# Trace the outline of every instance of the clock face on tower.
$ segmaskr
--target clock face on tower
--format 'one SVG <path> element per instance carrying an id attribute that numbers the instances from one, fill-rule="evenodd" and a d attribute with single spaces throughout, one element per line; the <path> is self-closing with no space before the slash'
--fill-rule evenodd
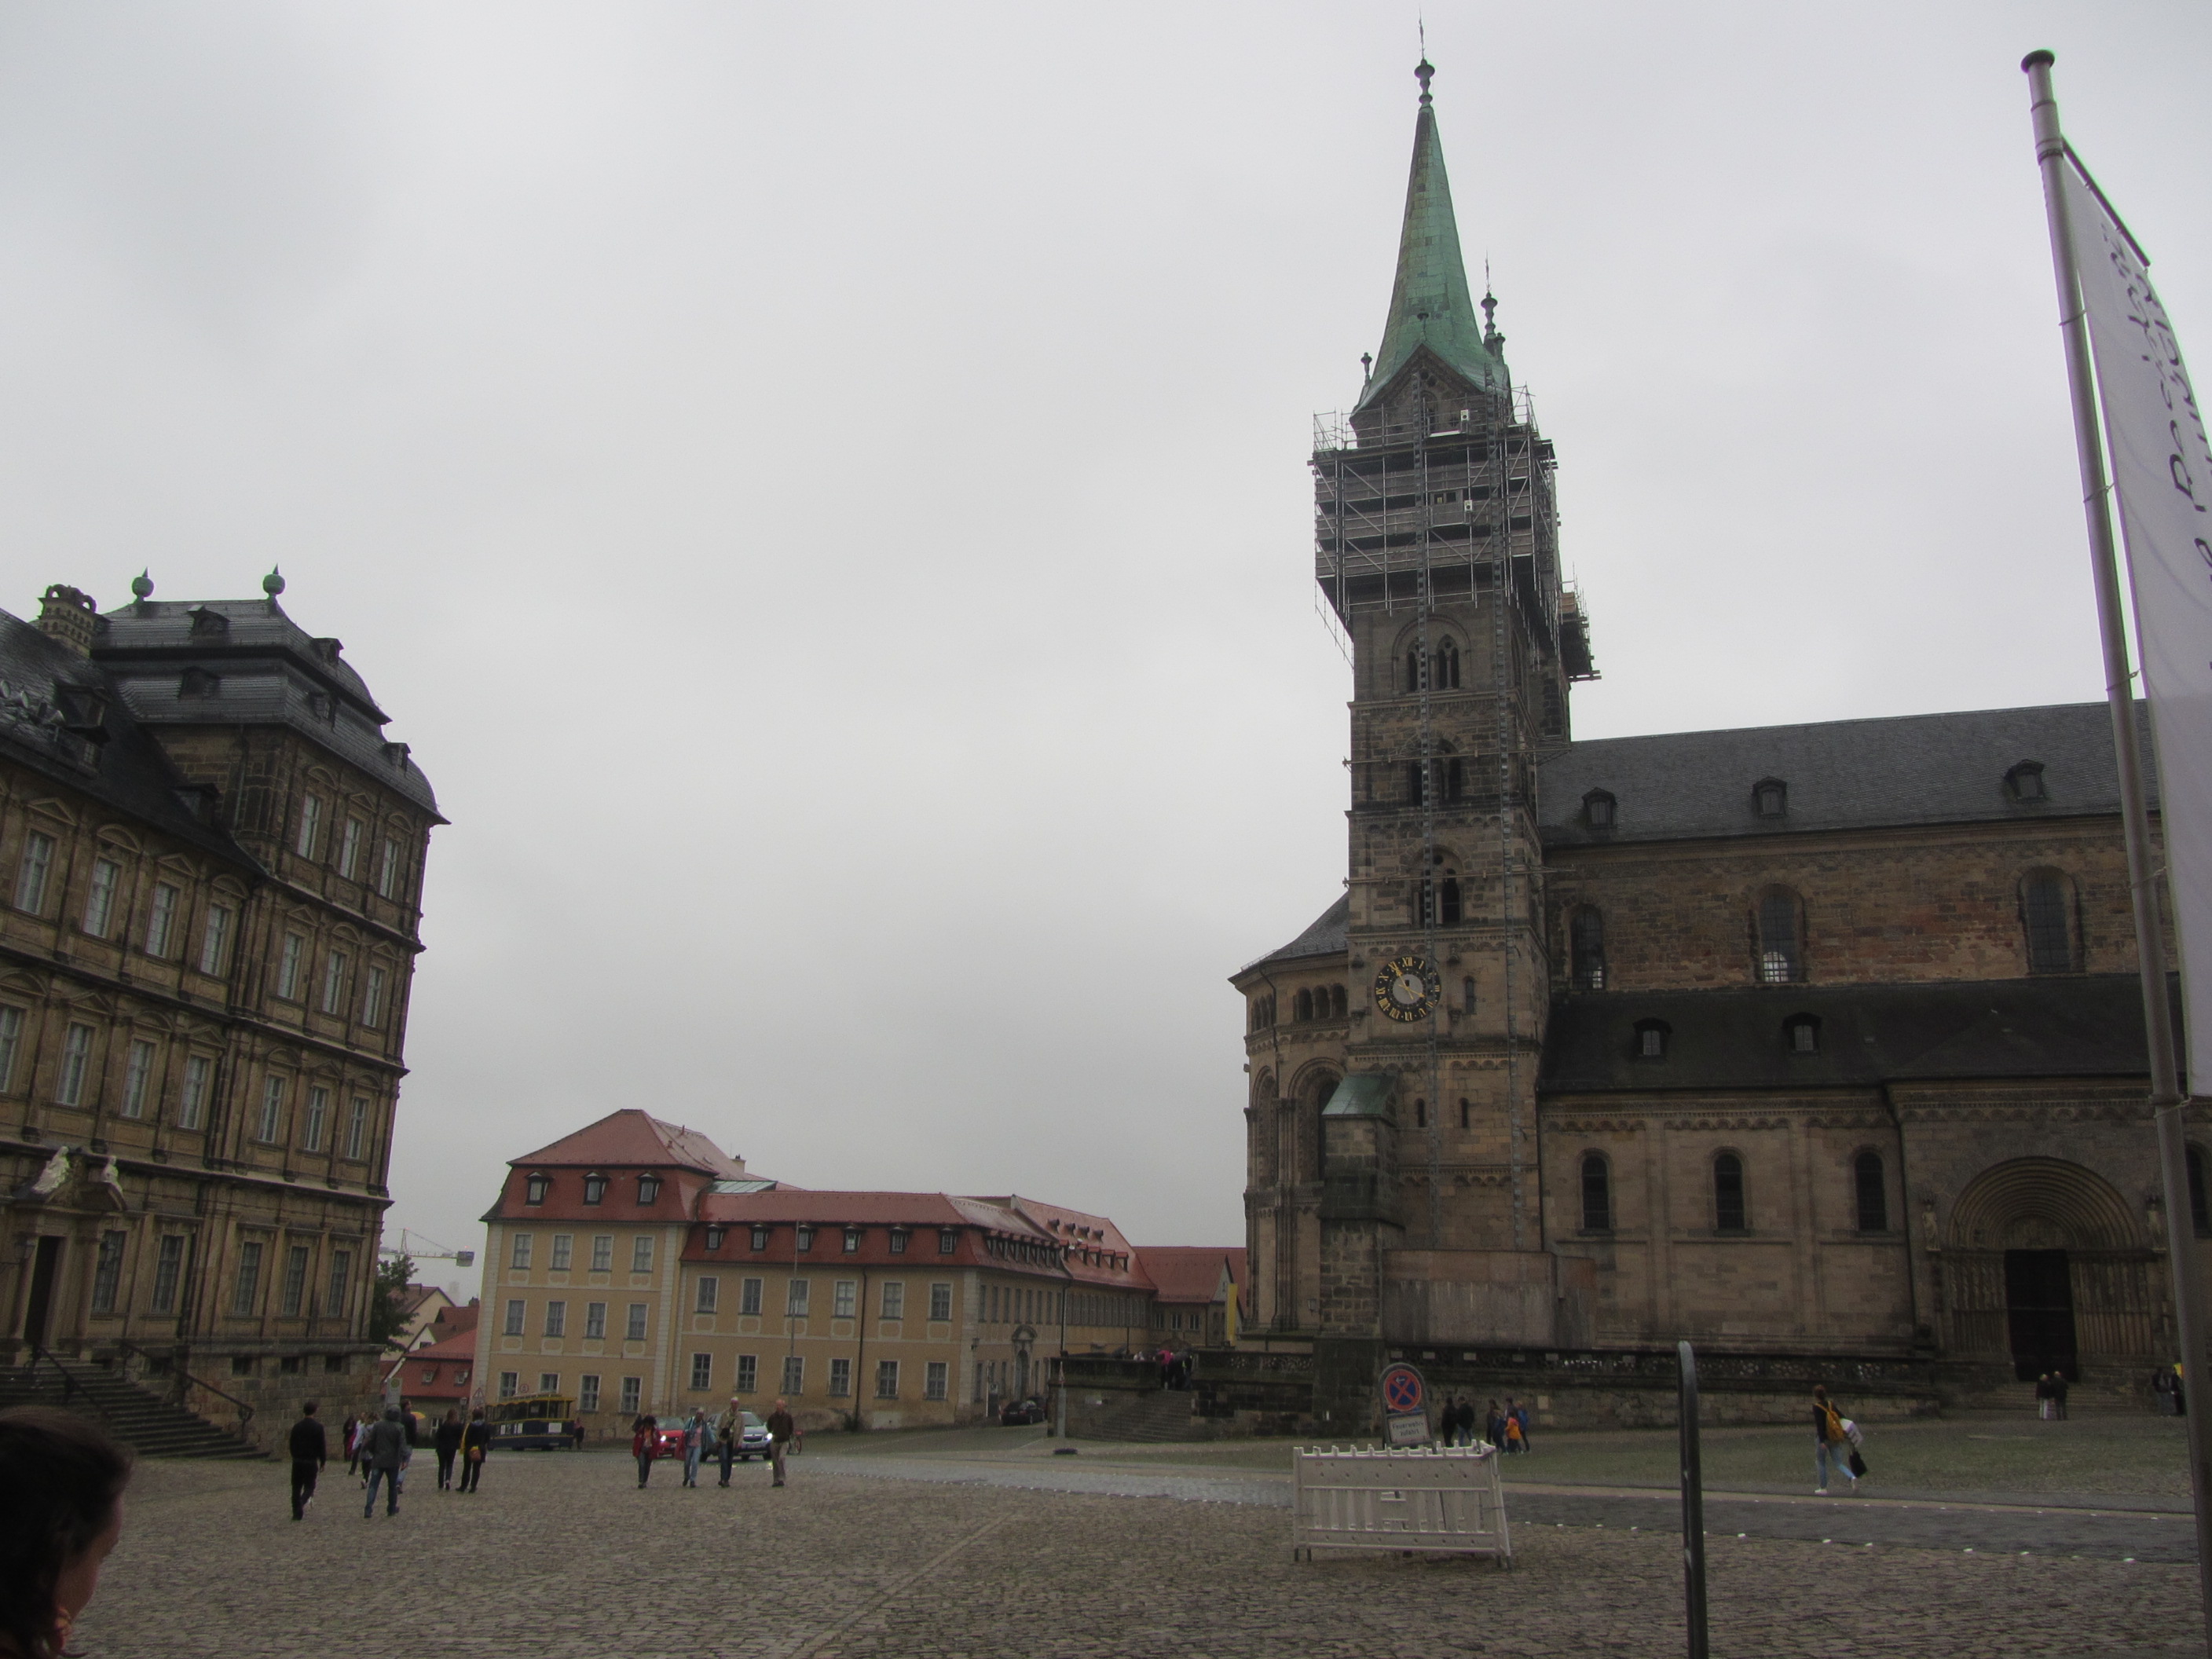
<path id="1" fill-rule="evenodd" d="M 1396 1022 L 1409 1023 L 1427 1018 L 1436 1006 L 1438 980 L 1435 966 L 1423 956 L 1405 955 L 1385 963 L 1373 981 L 1373 995 L 1378 1009 L 1386 1017 Z"/>

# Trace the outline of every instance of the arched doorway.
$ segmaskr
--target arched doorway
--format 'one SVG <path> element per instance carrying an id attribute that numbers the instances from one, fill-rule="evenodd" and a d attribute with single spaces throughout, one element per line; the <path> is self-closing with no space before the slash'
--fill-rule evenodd
<path id="1" fill-rule="evenodd" d="M 1953 1206 L 1943 1261 L 1950 1353 L 1957 1358 L 2002 1363 L 2021 1382 L 2057 1370 L 2078 1382 L 2087 1365 L 2148 1364 L 2157 1352 L 2159 1328 L 2149 1243 L 2127 1202 L 2108 1182 L 2083 1166 L 2058 1159 L 2031 1157 L 1993 1165 L 1971 1182 Z"/>

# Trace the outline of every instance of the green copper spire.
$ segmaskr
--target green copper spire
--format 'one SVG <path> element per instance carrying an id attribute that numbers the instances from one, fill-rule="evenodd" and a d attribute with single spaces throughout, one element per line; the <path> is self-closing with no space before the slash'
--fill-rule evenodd
<path id="1" fill-rule="evenodd" d="M 1478 313 L 1467 277 L 1429 86 L 1434 70 L 1425 58 L 1415 71 L 1421 92 L 1398 262 L 1385 334 L 1362 400 L 1362 406 L 1380 393 L 1423 344 L 1476 386 L 1491 386 L 1502 392 L 1510 382 L 1504 363 L 1485 343 L 1484 319 Z"/>

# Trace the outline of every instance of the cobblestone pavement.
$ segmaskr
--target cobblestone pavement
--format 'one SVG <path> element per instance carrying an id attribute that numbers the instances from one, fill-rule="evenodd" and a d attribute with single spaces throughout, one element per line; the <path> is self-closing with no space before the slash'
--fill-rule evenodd
<path id="1" fill-rule="evenodd" d="M 775 1492 L 758 1466 L 741 1466 L 734 1488 L 683 1490 L 666 1465 L 642 1492 L 624 1458 L 561 1454 L 495 1458 L 480 1496 L 436 1493 L 422 1462 L 398 1518 L 362 1519 L 358 1486 L 335 1470 L 306 1523 L 289 1521 L 282 1466 L 149 1463 L 134 1488 L 129 1526 L 76 1644 L 90 1659 L 289 1656 L 712 1656 L 792 1659 L 1088 1659 L 1088 1656 L 1309 1656 L 1400 1659 L 1440 1655 L 1671 1656 L 1682 1651 L 1679 1541 L 1663 1528 L 1541 1524 L 1523 1504 L 1514 1570 L 1406 1556 L 1291 1563 L 1285 1515 L 1273 1504 L 1045 1490 L 981 1480 L 890 1478 L 841 1456 L 796 1459 L 790 1487 Z M 2131 1659 L 2202 1650 L 2192 1570 L 2178 1564 L 1735 1537 L 1716 1524 L 1710 1548 L 1717 1656 L 2100 1656 Z"/>

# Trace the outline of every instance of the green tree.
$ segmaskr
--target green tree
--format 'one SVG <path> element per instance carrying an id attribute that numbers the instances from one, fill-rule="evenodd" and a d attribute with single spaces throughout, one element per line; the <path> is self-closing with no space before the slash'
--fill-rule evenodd
<path id="1" fill-rule="evenodd" d="M 386 1344 L 398 1335 L 405 1320 L 401 1299 L 412 1281 L 415 1265 L 410 1257 L 404 1253 L 378 1261 L 369 1307 L 368 1337 L 373 1340 Z"/>

